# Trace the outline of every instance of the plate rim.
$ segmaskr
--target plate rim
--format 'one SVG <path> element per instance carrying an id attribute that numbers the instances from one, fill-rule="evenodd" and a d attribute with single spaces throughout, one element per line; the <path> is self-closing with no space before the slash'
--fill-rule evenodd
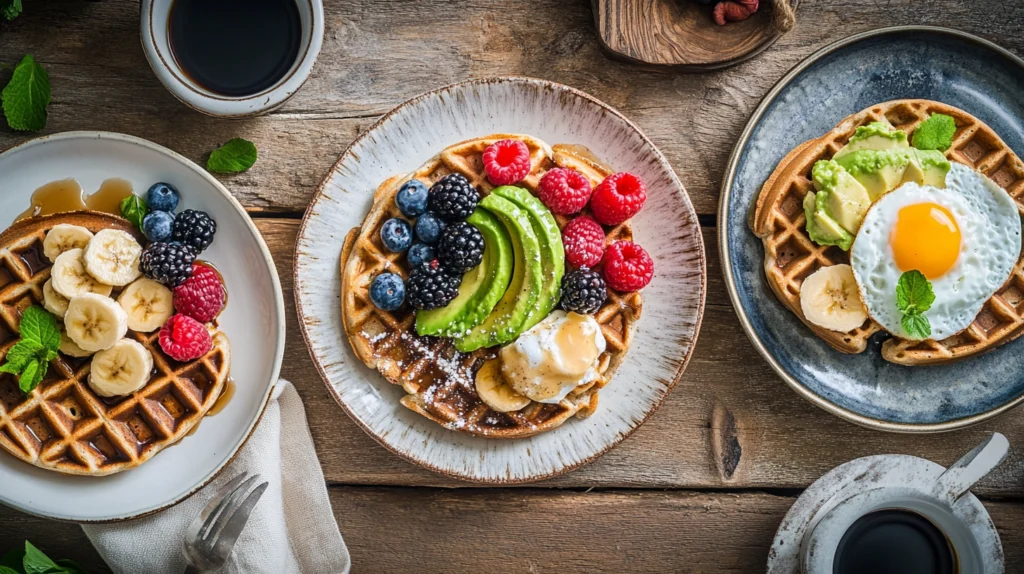
<path id="1" fill-rule="evenodd" d="M 746 146 L 755 127 L 759 124 L 764 113 L 782 91 L 797 76 L 826 56 L 868 39 L 900 33 L 919 32 L 948 36 L 984 47 L 1006 58 L 1024 71 L 1024 59 L 997 44 L 976 35 L 954 28 L 923 25 L 902 25 L 873 29 L 846 37 L 820 48 L 799 62 L 777 81 L 762 99 L 748 120 L 731 152 L 721 186 L 717 217 L 719 253 L 724 279 L 733 309 L 745 334 L 758 352 L 784 382 L 800 396 L 812 404 L 840 418 L 864 427 L 889 432 L 911 434 L 939 433 L 965 428 L 995 417 L 1024 402 L 1023 394 L 984 412 L 939 423 L 897 423 L 863 415 L 838 405 L 808 389 L 786 370 L 766 347 L 748 317 L 737 292 L 728 245 L 728 224 L 727 210 L 742 151 Z"/>
<path id="2" fill-rule="evenodd" d="M 298 321 L 306 348 L 316 369 L 329 393 L 352 421 L 384 448 L 408 462 L 446 477 L 477 484 L 506 486 L 531 483 L 564 475 L 596 460 L 621 443 L 643 425 L 659 408 L 684 375 L 699 337 L 704 313 L 707 288 L 707 255 L 696 211 L 682 182 L 672 166 L 661 152 L 639 127 L 611 106 L 579 89 L 552 81 L 525 76 L 505 75 L 470 79 L 452 83 L 419 94 L 402 102 L 383 115 L 348 145 L 319 184 L 304 213 L 296 238 L 293 266 L 293 293 Z M 426 460 L 398 450 L 389 444 L 355 415 L 329 381 L 323 366 L 313 350 L 308 332 L 299 289 L 300 245 L 313 209 L 323 196 L 324 189 L 343 162 L 349 159 L 353 148 L 372 132 L 405 108 L 439 94 L 471 86 L 489 84 L 518 84 L 529 84 L 557 91 L 565 91 L 599 107 L 622 121 L 639 136 L 642 141 L 653 149 L 659 163 L 666 169 L 671 181 L 676 185 L 679 195 L 688 208 L 698 232 L 694 234 L 698 249 L 700 273 L 699 300 L 691 343 L 664 393 L 631 428 L 586 458 L 541 475 L 533 475 L 516 478 L 490 478 L 461 473 L 439 467 Z"/>
<path id="3" fill-rule="evenodd" d="M 38 146 L 45 145 L 51 141 L 108 139 L 142 147 L 167 156 L 198 174 L 215 188 L 242 217 L 244 223 L 255 236 L 265 263 L 269 268 L 275 296 L 275 314 L 280 318 L 272 372 L 259 411 L 249 424 L 242 438 L 233 448 L 232 452 L 212 471 L 195 485 L 169 502 L 162 503 L 157 507 L 137 512 L 101 518 L 79 518 L 41 513 L 21 505 L 5 497 L 0 502 L 5 505 L 29 515 L 56 521 L 84 524 L 111 524 L 145 517 L 168 509 L 182 502 L 212 482 L 236 457 L 238 453 L 247 443 L 266 412 L 274 388 L 280 376 L 286 337 L 286 319 L 283 294 L 277 269 L 265 240 L 244 208 L 224 185 L 197 164 L 175 151 L 140 137 L 116 132 L 97 130 L 72 130 L 36 137 L 3 150 L 0 156 Z"/>

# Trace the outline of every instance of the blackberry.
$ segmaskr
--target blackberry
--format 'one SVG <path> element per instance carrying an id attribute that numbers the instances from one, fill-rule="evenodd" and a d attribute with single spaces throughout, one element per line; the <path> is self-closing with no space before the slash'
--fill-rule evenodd
<path id="1" fill-rule="evenodd" d="M 442 265 L 458 273 L 464 273 L 481 263 L 485 246 L 483 237 L 476 227 L 468 223 L 460 222 L 449 225 L 442 234 L 438 247 L 438 259 Z"/>
<path id="2" fill-rule="evenodd" d="M 442 219 L 448 222 L 463 221 L 472 214 L 480 200 L 479 193 L 462 174 L 453 173 L 443 177 L 433 184 L 429 191 L 429 210 L 435 213 Z"/>
<path id="3" fill-rule="evenodd" d="M 584 314 L 592 314 L 598 311 L 604 303 L 607 297 L 607 291 L 605 283 L 599 273 L 583 268 L 568 272 L 563 276 L 561 287 L 562 291 L 561 306 L 564 310 Z"/>
<path id="4" fill-rule="evenodd" d="M 453 274 L 435 259 L 414 269 L 407 280 L 406 287 L 407 300 L 415 309 L 428 310 L 443 307 L 453 300 L 458 294 L 461 278 L 457 275 Z"/>
<path id="5" fill-rule="evenodd" d="M 140 270 L 145 276 L 157 281 L 171 288 L 179 286 L 190 277 L 192 270 L 192 265 L 197 255 L 196 251 L 192 246 L 178 243 L 152 242 L 143 250 L 140 260 Z"/>
<path id="6" fill-rule="evenodd" d="M 193 247 L 197 254 L 206 249 L 213 241 L 216 230 L 216 222 L 205 212 L 188 209 L 178 214 L 175 218 L 172 235 L 173 240 Z"/>

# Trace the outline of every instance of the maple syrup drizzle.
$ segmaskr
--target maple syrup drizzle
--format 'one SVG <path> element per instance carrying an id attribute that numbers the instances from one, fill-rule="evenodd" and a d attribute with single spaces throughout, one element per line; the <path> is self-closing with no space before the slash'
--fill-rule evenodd
<path id="1" fill-rule="evenodd" d="M 120 202 L 134 192 L 131 183 L 121 178 L 109 178 L 103 182 L 97 191 L 87 195 L 79 182 L 73 179 L 63 179 L 48 183 L 35 190 L 31 196 L 30 207 L 18 216 L 16 220 L 56 213 L 78 211 L 87 209 L 120 215 Z"/>

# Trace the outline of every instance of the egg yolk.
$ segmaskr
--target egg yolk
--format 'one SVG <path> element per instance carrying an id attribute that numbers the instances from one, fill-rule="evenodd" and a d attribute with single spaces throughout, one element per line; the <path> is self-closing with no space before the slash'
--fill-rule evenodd
<path id="1" fill-rule="evenodd" d="M 902 207 L 898 213 L 896 223 L 891 232 L 890 245 L 893 251 L 896 265 L 902 271 L 919 270 L 927 279 L 934 279 L 942 276 L 954 266 L 960 253 L 961 241 L 961 234 L 958 224 L 950 211 L 943 206 L 933 203 L 921 203 Z"/>

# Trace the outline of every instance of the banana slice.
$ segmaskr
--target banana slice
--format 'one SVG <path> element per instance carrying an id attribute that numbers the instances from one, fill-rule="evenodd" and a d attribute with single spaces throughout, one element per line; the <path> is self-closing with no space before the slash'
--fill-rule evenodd
<path id="1" fill-rule="evenodd" d="M 484 363 L 476 375 L 475 384 L 476 390 L 482 401 L 496 411 L 501 412 L 510 412 L 519 410 L 525 407 L 530 403 L 530 399 L 514 391 L 505 381 L 501 373 L 499 360 L 491 360 Z"/>
<path id="2" fill-rule="evenodd" d="M 51 262 L 55 262 L 58 256 L 63 253 L 72 249 L 84 249 L 89 242 L 93 237 L 93 233 L 84 227 L 66 224 L 58 224 L 51 229 L 44 238 L 43 245 L 43 250 L 44 254 Z"/>
<path id="3" fill-rule="evenodd" d="M 83 258 L 86 271 L 96 279 L 105 284 L 116 286 L 125 286 L 140 276 L 139 261 L 142 251 L 140 244 L 126 231 L 111 229 L 104 229 L 97 233 L 89 242 L 84 251 Z"/>
<path id="4" fill-rule="evenodd" d="M 88 357 L 94 353 L 85 350 L 80 347 L 67 335 L 65 330 L 61 328 L 61 340 L 59 350 L 60 352 L 72 357 L 79 358 Z"/>
<path id="5" fill-rule="evenodd" d="M 60 318 L 63 318 L 67 310 L 69 299 L 56 292 L 52 285 L 52 279 L 48 279 L 43 286 L 43 305 L 46 310 Z"/>
<path id="6" fill-rule="evenodd" d="M 88 383 L 98 395 L 106 397 L 126 395 L 141 389 L 149 381 L 153 367 L 153 359 L 149 350 L 135 340 L 122 338 L 109 349 L 96 353 L 92 358 Z"/>
<path id="7" fill-rule="evenodd" d="M 806 319 L 814 324 L 827 329 L 842 332 L 848 332 L 861 326 L 867 318 L 867 313 L 860 297 L 851 266 L 846 264 L 841 264 L 821 268 L 805 278 L 801 286 L 800 296 L 801 308 Z"/>
<path id="8" fill-rule="evenodd" d="M 128 318 L 126 312 L 112 298 L 92 293 L 87 293 L 71 298 L 64 319 L 67 334 L 82 350 L 94 352 L 109 349 L 126 335 Z"/>
<path id="9" fill-rule="evenodd" d="M 173 294 L 168 288 L 156 281 L 146 278 L 139 278 L 126 287 L 117 300 L 128 316 L 128 327 L 134 331 L 146 333 L 159 329 L 173 313 Z"/>
<path id="10" fill-rule="evenodd" d="M 53 289 L 58 293 L 69 299 L 85 293 L 94 293 L 105 296 L 110 296 L 112 287 L 99 281 L 87 272 L 83 262 L 83 249 L 75 248 L 64 252 L 57 257 L 51 270 L 51 280 Z"/>

